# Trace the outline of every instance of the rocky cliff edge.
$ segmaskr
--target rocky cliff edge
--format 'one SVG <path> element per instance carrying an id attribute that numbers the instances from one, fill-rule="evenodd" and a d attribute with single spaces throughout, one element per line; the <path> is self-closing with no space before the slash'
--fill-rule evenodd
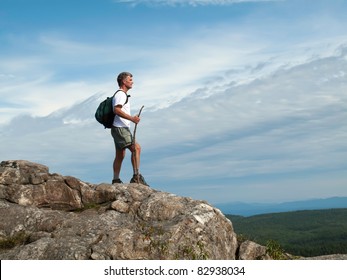
<path id="1" fill-rule="evenodd" d="M 99 260 L 184 259 L 206 259 L 219 260 L 238 259 L 242 260 L 273 259 L 267 248 L 248 240 L 238 241 L 231 222 L 221 212 L 204 201 L 196 200 L 158 191 L 140 184 L 90 184 L 73 177 L 49 173 L 48 167 L 40 164 L 22 160 L 10 160 L 0 162 L 0 259 L 18 260 L 85 260 L 90 259 Z M 331 255 L 304 259 L 347 260 L 347 255 Z M 291 255 L 284 253 L 279 258 L 292 259 Z"/>
<path id="2" fill-rule="evenodd" d="M 92 259 L 98 260 L 119 259 L 131 260 L 148 259 L 235 259 L 238 248 L 237 240 L 232 224 L 221 212 L 204 201 L 195 200 L 155 190 L 141 184 L 90 184 L 73 177 L 49 173 L 48 166 L 21 160 L 10 160 L 0 162 L 0 259 L 51 259 L 79 260 Z"/>

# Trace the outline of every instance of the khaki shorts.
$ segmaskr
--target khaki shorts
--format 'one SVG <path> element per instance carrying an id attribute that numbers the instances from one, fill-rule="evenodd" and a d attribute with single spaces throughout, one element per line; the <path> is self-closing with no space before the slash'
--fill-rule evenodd
<path id="1" fill-rule="evenodd" d="M 111 130 L 111 134 L 114 140 L 115 145 L 116 149 L 123 149 L 131 145 L 133 140 L 133 138 L 130 129 L 126 127 L 112 127 Z"/>

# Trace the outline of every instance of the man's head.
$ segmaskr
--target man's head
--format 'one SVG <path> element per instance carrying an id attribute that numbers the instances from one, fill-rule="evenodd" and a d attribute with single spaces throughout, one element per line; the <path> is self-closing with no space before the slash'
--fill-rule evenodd
<path id="1" fill-rule="evenodd" d="M 125 86 L 129 89 L 131 88 L 133 83 L 132 79 L 133 75 L 131 73 L 127 72 L 123 72 L 118 75 L 117 80 L 119 87 Z"/>

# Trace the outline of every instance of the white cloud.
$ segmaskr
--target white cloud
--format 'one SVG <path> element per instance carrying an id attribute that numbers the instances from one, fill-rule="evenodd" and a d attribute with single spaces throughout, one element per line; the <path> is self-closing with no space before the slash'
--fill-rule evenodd
<path id="1" fill-rule="evenodd" d="M 274 197 L 285 199 L 295 187 L 297 195 L 347 195 L 341 187 L 346 180 L 339 170 L 345 168 L 346 150 L 346 62 L 346 37 L 339 27 L 337 20 L 329 14 L 322 18 L 318 16 L 295 20 L 291 17 L 284 20 L 273 19 L 273 13 L 263 21 L 261 11 L 253 12 L 237 24 L 224 19 L 215 23 L 186 26 L 175 20 L 175 26 L 166 25 L 160 29 L 133 29 L 121 43 L 108 34 L 101 40 L 83 40 L 69 32 L 53 33 L 47 31 L 30 36 L 30 41 L 12 42 L 18 49 L 0 53 L 0 153 L 3 159 L 25 159 L 41 162 L 51 167 L 51 171 L 76 176 L 93 182 L 110 181 L 114 149 L 111 136 L 94 119 L 94 113 L 100 98 L 110 95 L 115 88 L 115 71 L 133 71 L 135 83 L 131 93 L 134 113 L 141 105 L 145 105 L 137 136 L 143 147 L 143 163 L 141 169 L 149 182 L 168 191 L 205 199 L 213 196 L 215 201 L 223 199 L 232 192 L 234 200 L 250 197 L 265 199 L 272 193 L 278 192 Z M 329 184 L 318 179 L 317 172 L 323 177 L 331 171 L 336 175 Z M 199 1 L 200 4 L 220 5 L 237 1 Z M 131 168 L 128 161 L 121 172 L 130 176 Z M 305 180 L 289 179 L 293 175 L 302 174 Z M 164 1 L 168 4 L 180 5 L 179 1 Z M 198 5 L 198 1 L 184 2 L 188 5 Z M 121 1 L 139 5 L 142 1 Z M 279 24 L 270 27 L 269 22 Z M 333 35 L 326 30 L 334 29 Z M 4 123 L 12 120 L 9 126 Z"/>
<path id="2" fill-rule="evenodd" d="M 135 73 L 135 83 L 133 91 L 135 108 L 145 105 L 147 109 L 165 108 L 178 101 L 200 88 L 204 88 L 205 97 L 218 91 L 222 91 L 226 83 L 246 84 L 265 75 L 269 75 L 280 67 L 290 67 L 318 57 L 331 55 L 337 44 L 346 41 L 346 37 L 323 38 L 309 38 L 299 42 L 292 38 L 281 41 L 277 40 L 277 30 L 272 38 L 267 38 L 261 33 L 269 28 L 254 26 L 256 19 L 244 24 L 231 25 L 227 22 L 221 22 L 216 25 L 189 29 L 183 33 L 180 27 L 170 36 L 162 37 L 162 34 L 153 34 L 150 38 L 160 38 L 161 45 L 145 40 L 133 33 L 133 38 L 120 44 L 118 40 L 112 40 L 91 42 L 73 39 L 71 34 L 42 32 L 38 35 L 30 37 L 30 42 L 11 36 L 11 42 L 15 45 L 21 45 L 25 51 L 0 55 L 0 92 L 3 103 L 14 103 L 17 108 L 0 108 L 0 123 L 6 122 L 18 114 L 18 106 L 21 106 L 21 112 L 41 116 L 81 100 L 85 97 L 101 91 L 110 94 L 116 86 L 115 79 L 116 72 L 125 69 Z M 210 77 L 219 77 L 219 82 Z M 279 32 L 286 33 L 286 29 Z M 170 29 L 166 32 L 171 33 Z"/>
<path id="3" fill-rule="evenodd" d="M 143 114 L 143 130 L 142 143 L 150 155 L 158 155 L 145 167 L 159 180 L 190 182 L 195 179 L 200 188 L 204 182 L 213 187 L 214 181 L 221 189 L 226 188 L 226 182 L 257 176 L 276 177 L 286 173 L 282 182 L 275 181 L 276 186 L 271 180 L 265 181 L 273 188 L 288 187 L 287 179 L 298 173 L 307 174 L 304 181 L 312 181 L 297 196 L 301 195 L 316 185 L 323 185 L 314 179 L 317 174 L 324 174 L 333 170 L 344 170 L 347 148 L 343 141 L 347 136 L 346 112 L 347 100 L 345 93 L 347 89 L 347 80 L 340 73 L 347 67 L 345 59 L 341 56 L 319 59 L 287 69 L 280 69 L 274 73 L 246 85 L 232 85 L 207 98 L 199 99 L 199 93 L 164 110 Z M 331 194 L 341 195 L 341 173 L 328 185 Z M 310 195 L 316 196 L 325 195 L 328 191 L 323 187 L 315 189 Z M 151 138 L 151 131 L 157 131 Z M 222 178 L 224 183 L 216 183 Z M 334 79 L 325 79 L 325 77 L 334 77 Z M 188 188 L 195 188 L 190 183 Z M 324 85 L 319 81 L 325 80 Z M 264 196 L 269 194 L 263 191 Z"/>
<path id="4" fill-rule="evenodd" d="M 148 0 L 150 1 L 144 0 L 113 0 L 114 2 L 121 3 L 126 3 L 134 5 L 144 4 L 147 5 L 161 5 L 178 6 L 176 5 L 182 6 L 180 5 L 187 6 L 196 6 L 217 5 L 228 5 L 241 3 L 256 2 L 276 2 L 285 1 L 283 0 L 188 0 L 190 1 L 182 0 Z"/>
<path id="5" fill-rule="evenodd" d="M 227 189 L 229 182 L 241 180 L 232 190 L 234 199 L 241 199 L 248 195 L 237 189 L 243 186 L 247 189 L 264 187 L 261 192 L 268 198 L 265 188 L 282 189 L 276 197 L 287 191 L 284 186 L 289 187 L 289 181 L 298 184 L 292 188 L 303 187 L 301 195 L 310 189 L 312 195 L 318 197 L 327 193 L 326 186 L 316 180 L 318 174 L 336 172 L 336 177 L 331 179 L 330 195 L 343 195 L 341 188 L 342 176 L 338 170 L 344 169 L 347 150 L 345 142 L 347 135 L 346 113 L 347 99 L 345 95 L 347 88 L 347 80 L 342 73 L 347 66 L 342 51 L 339 55 L 316 59 L 287 69 L 281 67 L 267 75 L 256 75 L 257 71 L 263 71 L 263 67 L 246 70 L 246 74 L 253 71 L 258 78 L 248 83 L 236 83 L 226 74 L 223 78 L 214 80 L 223 81 L 216 92 L 213 87 L 200 88 L 189 96 L 163 109 L 149 111 L 143 110 L 142 120 L 138 128 L 138 138 L 143 148 L 143 157 L 141 169 L 146 177 L 158 187 L 168 191 L 205 199 L 209 198 L 214 186 L 220 190 Z M 81 103 L 57 112 L 47 117 L 35 117 L 25 116 L 13 120 L 10 126 L 4 127 L 1 137 L 0 153 L 4 159 L 18 158 L 36 161 L 49 165 L 54 172 L 76 176 L 88 181 L 96 182 L 109 181 L 112 173 L 111 168 L 114 152 L 113 142 L 108 130 L 104 130 L 94 119 L 93 115 L 102 95 L 98 94 Z M 125 178 L 131 174 L 131 168 L 127 158 L 122 174 Z M 306 187 L 300 180 L 288 179 L 296 174 L 309 174 L 305 176 Z M 227 193 L 219 197 L 213 194 L 215 201 L 222 201 Z M 262 177 L 262 182 L 252 181 L 251 177 Z M 312 193 L 315 184 L 323 186 Z M 183 187 L 189 183 L 189 191 Z M 202 187 L 207 188 L 205 192 L 200 191 Z M 16 146 L 11 145 L 16 138 Z M 283 182 L 275 178 L 282 177 Z"/>

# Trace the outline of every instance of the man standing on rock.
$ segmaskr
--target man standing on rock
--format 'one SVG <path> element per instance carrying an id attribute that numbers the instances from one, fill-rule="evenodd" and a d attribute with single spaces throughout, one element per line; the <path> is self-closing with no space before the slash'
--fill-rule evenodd
<path id="1" fill-rule="evenodd" d="M 130 127 L 131 122 L 138 124 L 140 121 L 139 115 L 131 116 L 130 108 L 129 95 L 126 93 L 133 87 L 133 75 L 128 72 L 123 72 L 118 75 L 117 80 L 119 87 L 119 89 L 113 97 L 113 105 L 115 116 L 111 133 L 114 140 L 116 152 L 113 164 L 113 169 L 114 173 L 113 177 L 112 184 L 123 183 L 119 177 L 122 163 L 126 153 L 126 149 L 128 149 L 132 152 L 131 161 L 133 167 L 134 173 L 130 183 L 138 183 L 148 185 L 141 174 L 135 174 L 137 170 L 139 170 L 140 161 L 141 147 L 137 142 L 133 144 L 133 135 L 131 134 Z"/>

